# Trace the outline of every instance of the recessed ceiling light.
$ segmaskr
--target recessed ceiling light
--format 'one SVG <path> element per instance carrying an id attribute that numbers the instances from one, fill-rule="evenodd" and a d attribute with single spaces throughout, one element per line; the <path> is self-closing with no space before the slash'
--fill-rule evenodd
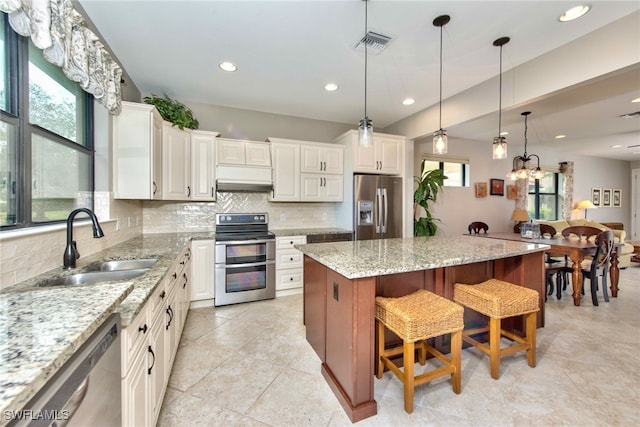
<path id="1" fill-rule="evenodd" d="M 610 148 L 620 148 L 623 146 L 619 144 L 614 145 L 610 146 Z"/>
<path id="2" fill-rule="evenodd" d="M 412 98 L 407 98 L 402 101 L 403 106 L 404 105 L 413 105 L 415 102 L 416 101 Z"/>
<path id="3" fill-rule="evenodd" d="M 233 72 L 237 70 L 237 66 L 233 63 L 228 61 L 224 61 L 220 63 L 219 66 L 222 70 L 229 72 Z"/>
<path id="4" fill-rule="evenodd" d="M 635 103 L 640 103 L 640 97 L 634 99 L 630 102 Z"/>
<path id="5" fill-rule="evenodd" d="M 586 14 L 590 9 L 590 5 L 580 5 L 574 7 L 567 10 L 562 14 L 560 15 L 559 20 L 562 22 L 566 22 L 574 20 Z"/>
<path id="6" fill-rule="evenodd" d="M 558 134 L 560 135 L 556 135 L 555 138 L 556 139 L 562 139 L 566 137 L 566 135 L 562 134 Z"/>
<path id="7" fill-rule="evenodd" d="M 325 90 L 330 92 L 335 91 L 338 89 L 338 85 L 334 83 L 327 83 L 324 87 Z"/>
<path id="8" fill-rule="evenodd" d="M 500 136 L 505 136 L 509 134 L 509 132 L 507 131 L 502 131 L 501 133 L 500 131 Z"/>

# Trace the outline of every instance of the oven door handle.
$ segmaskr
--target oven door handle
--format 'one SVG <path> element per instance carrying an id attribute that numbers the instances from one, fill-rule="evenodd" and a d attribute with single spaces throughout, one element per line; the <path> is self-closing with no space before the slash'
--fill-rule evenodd
<path id="1" fill-rule="evenodd" d="M 216 241 L 215 245 L 246 245 L 260 243 L 264 243 L 275 242 L 275 240 L 273 239 L 260 239 L 258 240 L 252 240 L 230 241 Z"/>
<path id="2" fill-rule="evenodd" d="M 267 261 L 255 263 L 233 264 L 227 264 L 219 265 L 219 267 L 227 269 L 236 268 L 252 267 L 263 266 L 272 264 L 276 264 L 274 260 L 269 260 Z"/>

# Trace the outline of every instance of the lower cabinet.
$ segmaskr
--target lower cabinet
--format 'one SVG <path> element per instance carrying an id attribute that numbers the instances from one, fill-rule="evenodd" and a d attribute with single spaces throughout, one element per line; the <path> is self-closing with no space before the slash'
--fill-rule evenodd
<path id="1" fill-rule="evenodd" d="M 161 283 L 156 288 L 140 312 L 129 325 L 122 330 L 121 368 L 122 386 L 122 426 L 142 426 L 155 425 L 160 411 L 171 370 L 188 310 L 191 290 L 189 280 L 191 251 L 188 247 L 176 260 Z"/>
<path id="2" fill-rule="evenodd" d="M 303 254 L 293 246 L 306 243 L 306 236 L 283 236 L 276 238 L 276 292 L 283 293 L 283 291 L 298 290 L 302 290 L 304 277 L 303 260 Z"/>
<path id="3" fill-rule="evenodd" d="M 214 285 L 215 263 L 214 259 L 215 253 L 215 240 L 193 240 L 191 243 L 191 252 L 192 256 L 191 269 L 192 282 L 191 293 L 191 301 L 194 301 L 193 307 L 214 306 Z"/>

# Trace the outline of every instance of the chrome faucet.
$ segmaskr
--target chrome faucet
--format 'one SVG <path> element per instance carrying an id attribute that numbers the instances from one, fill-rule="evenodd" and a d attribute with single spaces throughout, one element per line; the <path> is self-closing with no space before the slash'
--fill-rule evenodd
<path id="1" fill-rule="evenodd" d="M 66 246 L 63 258 L 63 268 L 66 269 L 76 268 L 76 261 L 80 256 L 78 252 L 76 243 L 73 239 L 73 220 L 77 214 L 83 212 L 89 215 L 92 221 L 93 226 L 93 238 L 100 238 L 104 236 L 104 232 L 101 228 L 96 216 L 92 211 L 86 208 L 79 208 L 72 211 L 67 218 L 67 233 Z"/>

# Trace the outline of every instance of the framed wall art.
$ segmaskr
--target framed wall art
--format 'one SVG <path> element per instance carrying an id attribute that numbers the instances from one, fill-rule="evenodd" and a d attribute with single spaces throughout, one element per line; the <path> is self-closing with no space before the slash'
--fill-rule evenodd
<path id="1" fill-rule="evenodd" d="M 510 199 L 517 199 L 518 195 L 518 192 L 517 185 L 507 185 L 507 198 Z"/>
<path id="2" fill-rule="evenodd" d="M 611 207 L 611 189 L 609 188 L 603 188 L 602 191 L 602 202 L 601 206 L 604 207 Z"/>
<path id="3" fill-rule="evenodd" d="M 621 207 L 621 189 L 613 189 L 612 192 L 612 206 L 615 207 Z"/>
<path id="4" fill-rule="evenodd" d="M 479 182 L 475 183 L 475 196 L 478 198 L 487 197 L 488 191 L 488 186 L 487 182 Z"/>
<path id="5" fill-rule="evenodd" d="M 504 180 L 502 179 L 490 179 L 490 195 L 494 195 L 503 196 L 504 194 Z"/>
<path id="6" fill-rule="evenodd" d="M 600 207 L 601 205 L 602 188 L 592 188 L 591 191 L 591 201 L 595 207 Z"/>

